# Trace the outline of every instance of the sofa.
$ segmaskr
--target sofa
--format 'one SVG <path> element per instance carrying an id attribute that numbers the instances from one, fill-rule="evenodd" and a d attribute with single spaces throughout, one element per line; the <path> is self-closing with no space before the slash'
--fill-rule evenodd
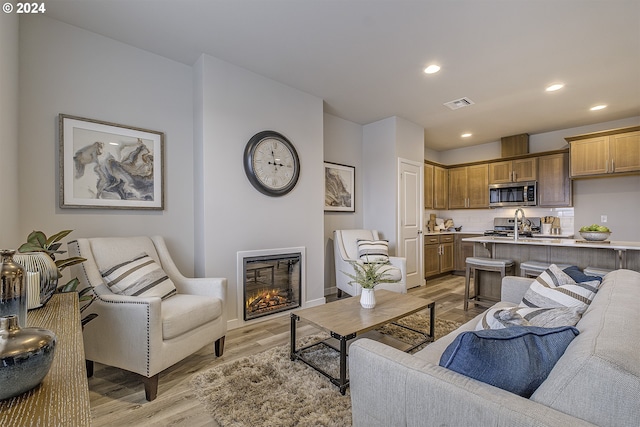
<path id="1" fill-rule="evenodd" d="M 637 308 L 640 297 L 640 273 L 622 269 L 605 274 L 599 289 L 575 326 L 579 331 L 541 384 L 530 397 L 526 398 L 439 366 L 441 355 L 461 332 L 475 330 L 482 314 L 412 355 L 365 337 L 352 343 L 349 350 L 350 389 L 354 427 L 391 426 L 609 426 L 637 426 L 640 419 L 640 316 Z M 501 300 L 493 308 L 519 303 L 534 279 L 508 276 L 502 280 Z M 505 353 L 502 357 L 514 357 Z"/>

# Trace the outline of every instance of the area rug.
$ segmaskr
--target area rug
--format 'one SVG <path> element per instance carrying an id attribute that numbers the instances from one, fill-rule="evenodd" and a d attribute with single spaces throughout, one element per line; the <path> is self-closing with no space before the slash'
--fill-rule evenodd
<path id="1" fill-rule="evenodd" d="M 252 426 L 275 427 L 343 427 L 351 425 L 351 405 L 349 388 L 344 396 L 328 379 L 300 361 L 292 362 L 289 357 L 289 345 L 282 345 L 257 354 L 218 366 L 197 374 L 191 379 L 191 386 L 198 399 L 203 402 L 211 415 L 221 427 L 247 427 Z M 337 376 L 337 353 L 325 346 L 315 346 L 304 355 L 327 369 L 333 376 Z M 389 326 L 380 329 L 379 332 L 410 342 L 418 338 L 400 327 Z M 421 330 L 428 330 L 429 320 L 427 315 L 419 313 L 406 318 L 401 322 Z M 457 328 L 460 323 L 436 319 L 435 330 L 436 339 Z M 327 338 L 328 334 L 317 334 L 298 339 L 298 348 L 310 343 Z"/>

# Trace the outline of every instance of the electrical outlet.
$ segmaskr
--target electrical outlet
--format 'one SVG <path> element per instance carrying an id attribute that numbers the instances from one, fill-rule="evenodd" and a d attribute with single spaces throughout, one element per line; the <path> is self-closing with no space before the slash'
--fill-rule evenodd
<path id="1" fill-rule="evenodd" d="M 602 223 L 606 223 L 607 221 L 607 215 L 601 215 L 601 221 Z"/>

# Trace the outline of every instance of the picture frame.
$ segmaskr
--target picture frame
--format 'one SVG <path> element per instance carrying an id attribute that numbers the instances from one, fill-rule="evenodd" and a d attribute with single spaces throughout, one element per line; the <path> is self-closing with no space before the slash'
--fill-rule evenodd
<path id="1" fill-rule="evenodd" d="M 355 212 L 355 167 L 331 162 L 324 162 L 325 176 L 325 191 L 324 212 Z"/>
<path id="2" fill-rule="evenodd" d="M 59 208 L 129 209 L 164 210 L 164 133 L 140 128 L 64 114 L 59 114 Z"/>

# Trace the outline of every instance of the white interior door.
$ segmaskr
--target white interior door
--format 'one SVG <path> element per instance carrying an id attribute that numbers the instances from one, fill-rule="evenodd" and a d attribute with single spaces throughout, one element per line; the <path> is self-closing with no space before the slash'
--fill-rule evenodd
<path id="1" fill-rule="evenodd" d="M 415 287 L 424 284 L 423 263 L 423 236 L 422 232 L 423 224 L 423 164 L 414 162 L 404 159 L 399 159 L 399 192 L 398 215 L 399 221 L 398 228 L 398 256 L 406 257 L 407 275 L 407 288 Z"/>

